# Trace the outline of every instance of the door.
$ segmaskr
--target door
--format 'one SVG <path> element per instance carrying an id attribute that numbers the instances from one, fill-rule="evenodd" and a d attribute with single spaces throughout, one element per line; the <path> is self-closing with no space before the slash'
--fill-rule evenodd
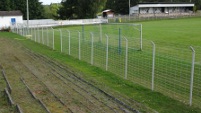
<path id="1" fill-rule="evenodd" d="M 11 18 L 11 23 L 12 25 L 16 24 L 16 19 L 15 18 Z"/>

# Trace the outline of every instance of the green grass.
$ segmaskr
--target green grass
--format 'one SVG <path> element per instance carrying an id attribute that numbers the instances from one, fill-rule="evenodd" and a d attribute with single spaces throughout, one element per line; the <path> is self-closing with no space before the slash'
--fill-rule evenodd
<path id="1" fill-rule="evenodd" d="M 201 69 L 200 62 L 201 52 L 199 47 L 200 41 L 201 22 L 201 18 L 187 18 L 185 19 L 171 20 L 149 21 L 141 22 L 143 26 L 143 51 L 136 51 L 139 47 L 139 40 L 134 38 L 134 34 L 138 32 L 133 33 L 133 29 L 129 27 L 119 25 L 102 25 L 103 30 L 103 34 L 105 33 L 109 35 L 109 56 L 108 71 L 114 73 L 119 76 L 124 77 L 125 54 L 125 40 L 122 39 L 122 53 L 123 54 L 119 55 L 118 50 L 118 28 L 122 28 L 122 33 L 128 40 L 128 47 L 129 45 L 128 54 L 128 79 L 147 88 L 151 88 L 152 61 L 152 50 L 151 39 L 156 45 L 156 54 L 155 77 L 155 90 L 188 104 L 189 102 L 190 81 L 191 69 L 192 52 L 189 46 L 195 47 L 196 54 L 196 58 L 195 73 L 194 82 L 193 103 L 197 106 L 199 106 L 201 102 L 200 93 L 201 89 L 200 88 L 201 85 L 199 81 L 201 80 L 200 69 Z M 90 63 L 91 53 L 91 44 L 90 31 L 94 31 L 94 45 L 97 45 L 94 49 L 94 65 L 101 68 L 101 69 L 105 69 L 106 45 L 106 40 L 105 36 L 102 40 L 102 44 L 99 40 L 99 25 L 89 25 L 84 27 L 84 35 L 88 42 L 81 43 L 81 59 L 89 63 Z M 72 37 L 71 42 L 72 47 L 72 51 L 71 55 L 76 58 L 78 58 L 78 32 L 75 30 L 82 31 L 83 26 L 70 26 L 72 27 L 62 28 L 64 32 L 67 28 L 75 32 L 71 32 Z M 59 32 L 56 31 L 55 34 L 55 44 L 56 50 L 60 50 Z M 64 34 L 64 43 L 63 48 L 67 51 L 63 53 L 68 53 L 68 33 Z M 140 35 L 137 33 L 136 37 Z"/>
<path id="2" fill-rule="evenodd" d="M 201 26 L 200 28 L 201 23 L 201 19 L 200 17 L 196 17 L 196 18 L 174 19 L 164 20 L 148 21 L 136 22 L 133 24 L 142 24 L 143 26 L 143 39 L 150 40 L 162 45 L 170 43 L 170 44 L 174 44 L 179 45 L 183 47 L 185 45 L 189 46 L 190 45 L 196 46 L 200 46 L 201 41 L 200 38 L 201 32 L 200 34 Z M 89 26 L 85 26 L 85 31 L 94 31 L 99 32 L 99 25 L 87 25 Z M 108 27 L 104 27 L 104 25 L 101 26 L 106 29 L 105 32 L 107 31 L 108 33 L 118 33 L 118 27 L 114 28 Z M 81 32 L 82 30 L 82 26 L 69 26 L 71 27 L 65 26 L 67 27 L 62 27 L 63 29 L 78 30 Z M 130 37 L 132 36 L 130 32 L 131 32 L 130 27 L 126 28 L 124 26 L 125 31 L 123 30 L 128 37 Z M 117 29 L 116 32 L 114 32 L 114 29 Z M 134 31 L 135 33 L 134 29 L 132 32 Z M 87 33 L 86 33 L 84 34 L 89 34 Z M 117 34 L 116 34 L 117 36 L 119 35 Z"/>
<path id="3" fill-rule="evenodd" d="M 185 45 L 189 46 L 190 45 L 196 46 L 200 46 L 201 40 L 200 41 L 200 36 L 201 26 L 200 28 L 201 22 L 201 18 L 188 18 L 184 19 L 179 19 L 165 20 L 153 21 L 139 22 L 143 24 L 143 37 L 146 39 L 151 40 L 155 42 L 159 42 L 156 44 L 160 44 L 160 42 L 164 42 L 162 44 L 166 43 L 168 46 L 168 43 L 176 45 L 181 45 L 181 46 Z"/>

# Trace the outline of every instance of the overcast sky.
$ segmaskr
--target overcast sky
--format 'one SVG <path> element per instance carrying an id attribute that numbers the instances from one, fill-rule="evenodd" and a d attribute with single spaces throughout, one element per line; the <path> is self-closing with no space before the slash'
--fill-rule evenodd
<path id="1" fill-rule="evenodd" d="M 43 2 L 43 5 L 48 5 L 52 3 L 60 3 L 62 1 L 60 0 L 40 0 L 38 1 Z"/>

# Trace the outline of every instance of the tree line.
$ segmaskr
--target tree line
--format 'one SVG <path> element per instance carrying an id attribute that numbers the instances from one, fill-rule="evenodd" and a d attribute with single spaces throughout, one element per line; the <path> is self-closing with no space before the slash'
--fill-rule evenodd
<path id="1" fill-rule="evenodd" d="M 62 7 L 61 7 L 58 12 L 60 16 L 61 19 L 68 19 L 85 18 L 94 18 L 98 12 L 100 12 L 104 10 L 105 9 L 111 9 L 116 12 L 115 13 L 124 15 L 129 13 L 129 0 L 86 0 L 88 1 L 82 0 L 62 0 L 61 5 L 62 3 Z M 189 2 L 195 3 L 196 7 L 195 5 L 196 10 L 201 9 L 201 0 L 130 0 L 130 6 L 134 6 L 138 4 L 138 3 L 149 2 Z"/>
<path id="2" fill-rule="evenodd" d="M 121 14 L 128 14 L 129 12 L 128 3 L 129 5 L 129 0 L 107 0 L 106 7 L 106 8 L 113 9 L 116 13 Z M 169 2 L 167 3 L 172 2 L 177 3 L 184 2 L 191 3 L 189 2 L 195 3 L 196 7 L 197 10 L 201 9 L 201 0 L 130 0 L 130 3 L 131 7 L 137 5 L 138 3 L 149 2 Z"/>
<path id="3" fill-rule="evenodd" d="M 29 0 L 29 14 L 30 19 L 40 19 L 44 18 L 63 19 L 78 19 L 82 18 L 83 19 L 88 18 L 92 18 L 96 17 L 96 15 L 105 9 L 112 9 L 116 14 L 120 14 L 124 15 L 129 13 L 129 7 L 128 9 L 129 0 L 62 0 L 60 4 L 55 4 L 47 5 L 43 6 L 41 2 L 38 1 L 40 0 Z M 26 19 L 26 0 L 0 0 L 0 9 L 1 11 L 20 10 L 23 14 L 23 18 Z M 137 5 L 138 3 L 149 2 L 190 2 L 195 3 L 195 9 L 200 10 L 201 8 L 201 0 L 130 0 L 130 5 L 133 6 Z"/>
<path id="4" fill-rule="evenodd" d="M 26 12 L 27 8 L 27 4 L 26 0 L 0 0 L 0 11 L 5 11 L 20 10 L 23 14 L 23 18 L 26 19 L 27 17 L 27 12 L 26 14 L 27 10 Z M 29 0 L 29 18 L 32 19 L 39 19 L 44 18 L 44 10 L 43 6 L 41 2 L 38 1 L 40 0 Z"/>

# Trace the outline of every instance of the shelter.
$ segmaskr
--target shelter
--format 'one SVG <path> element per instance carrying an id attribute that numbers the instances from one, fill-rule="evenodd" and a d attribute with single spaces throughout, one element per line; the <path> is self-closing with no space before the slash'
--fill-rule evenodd
<path id="1" fill-rule="evenodd" d="M 102 13 L 102 16 L 105 18 L 113 18 L 114 16 L 114 11 L 110 10 L 112 9 L 106 9 L 108 10 L 104 10 Z"/>
<path id="2" fill-rule="evenodd" d="M 131 7 L 130 8 L 130 13 L 131 15 L 140 14 L 160 14 L 165 13 L 163 14 L 176 13 L 189 13 L 193 12 L 194 3 L 167 3 L 161 2 L 161 3 L 159 2 L 155 3 L 151 2 L 153 3 L 139 3 L 138 5 Z"/>
<path id="3" fill-rule="evenodd" d="M 0 11 L 0 30 L 8 28 L 17 24 L 20 23 L 22 24 L 23 22 L 23 13 L 22 15 L 21 11 Z"/>

